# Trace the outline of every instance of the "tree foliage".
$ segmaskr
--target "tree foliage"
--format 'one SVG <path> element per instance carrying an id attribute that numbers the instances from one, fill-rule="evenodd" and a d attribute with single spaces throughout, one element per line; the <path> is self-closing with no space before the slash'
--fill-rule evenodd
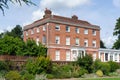
<path id="1" fill-rule="evenodd" d="M 16 25 L 11 31 L 7 31 L 0 34 L 0 38 L 3 38 L 5 35 L 12 36 L 15 38 L 17 37 L 22 39 L 23 34 L 22 27 L 20 25 Z"/>
<path id="2" fill-rule="evenodd" d="M 43 55 L 41 56 L 46 56 L 47 50 L 47 48 L 40 43 L 39 44 L 38 46 L 34 40 L 29 40 L 26 42 L 25 42 L 19 38 L 17 37 L 15 38 L 11 36 L 5 35 L 3 39 L 2 37 L 0 40 L 0 54 L 6 54 L 13 55 L 17 55 L 32 56 L 38 56 Z"/>
<path id="3" fill-rule="evenodd" d="M 115 43 L 114 42 L 113 48 L 118 49 L 120 49 L 120 18 L 118 18 L 114 29 L 113 35 L 118 37 L 118 38 Z"/>
<path id="4" fill-rule="evenodd" d="M 30 0 L 0 0 L 0 9 L 3 13 L 4 16 L 4 11 L 5 7 L 7 9 L 9 9 L 8 3 L 10 2 L 14 4 L 15 3 L 19 3 L 21 6 L 23 2 L 24 3 L 27 5 L 36 5 Z"/>
<path id="5" fill-rule="evenodd" d="M 106 46 L 105 46 L 103 41 L 101 39 L 100 42 L 100 48 L 106 48 Z"/>

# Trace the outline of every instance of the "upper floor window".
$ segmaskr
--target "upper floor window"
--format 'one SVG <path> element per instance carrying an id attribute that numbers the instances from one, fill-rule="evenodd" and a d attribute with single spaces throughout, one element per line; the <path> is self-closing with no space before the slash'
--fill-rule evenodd
<path id="1" fill-rule="evenodd" d="M 24 32 L 26 33 L 26 36 L 28 36 L 28 31 Z"/>
<path id="2" fill-rule="evenodd" d="M 34 34 L 34 30 L 32 28 L 31 33 L 32 34 Z"/>
<path id="3" fill-rule="evenodd" d="M 76 38 L 75 41 L 75 45 L 79 45 L 79 38 Z"/>
<path id="4" fill-rule="evenodd" d="M 88 47 L 88 40 L 86 38 L 84 41 L 84 46 L 87 47 Z"/>
<path id="5" fill-rule="evenodd" d="M 58 49 L 55 53 L 55 60 L 60 60 L 60 51 Z"/>
<path id="6" fill-rule="evenodd" d="M 56 25 L 55 28 L 55 30 L 59 31 L 60 29 L 60 25 Z"/>
<path id="7" fill-rule="evenodd" d="M 66 26 L 66 32 L 70 32 L 70 26 Z"/>
<path id="8" fill-rule="evenodd" d="M 95 36 L 96 35 L 96 31 L 94 30 L 92 30 L 92 34 Z"/>
<path id="9" fill-rule="evenodd" d="M 42 43 L 46 43 L 46 36 L 44 34 L 42 38 Z"/>
<path id="10" fill-rule="evenodd" d="M 94 47 L 96 47 L 96 40 L 93 40 L 92 45 Z"/>
<path id="11" fill-rule="evenodd" d="M 43 31 L 46 31 L 46 26 L 43 26 Z"/>
<path id="12" fill-rule="evenodd" d="M 66 37 L 66 45 L 70 45 L 70 37 Z"/>
<path id="13" fill-rule="evenodd" d="M 40 32 L 40 28 L 36 28 L 36 32 L 39 33 Z"/>
<path id="14" fill-rule="evenodd" d="M 79 33 L 79 28 L 76 27 L 75 30 L 76 33 Z"/>
<path id="15" fill-rule="evenodd" d="M 58 36 L 56 36 L 55 40 L 56 44 L 60 44 L 60 37 Z"/>
<path id="16" fill-rule="evenodd" d="M 85 29 L 84 32 L 84 34 L 88 34 L 88 29 Z"/>

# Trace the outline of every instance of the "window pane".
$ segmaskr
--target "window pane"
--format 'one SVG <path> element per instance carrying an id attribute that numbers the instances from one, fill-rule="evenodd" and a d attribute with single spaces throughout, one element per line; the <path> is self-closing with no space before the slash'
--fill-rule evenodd
<path id="1" fill-rule="evenodd" d="M 88 34 L 88 29 L 85 29 L 84 32 L 84 34 Z"/>
<path id="2" fill-rule="evenodd" d="M 70 58 L 70 51 L 66 51 L 66 60 L 68 60 L 69 62 Z"/>
<path id="3" fill-rule="evenodd" d="M 70 45 L 70 37 L 66 37 L 66 45 Z"/>
<path id="4" fill-rule="evenodd" d="M 60 26 L 58 25 L 56 25 L 55 28 L 56 30 L 60 30 Z"/>
<path id="5" fill-rule="evenodd" d="M 55 55 L 56 55 L 55 59 L 58 60 L 60 60 L 60 51 L 56 51 Z"/>
<path id="6" fill-rule="evenodd" d="M 56 44 L 60 44 L 60 37 L 58 36 L 57 35 L 55 40 Z"/>
<path id="7" fill-rule="evenodd" d="M 66 26 L 66 32 L 70 32 L 70 27 L 68 26 Z"/>

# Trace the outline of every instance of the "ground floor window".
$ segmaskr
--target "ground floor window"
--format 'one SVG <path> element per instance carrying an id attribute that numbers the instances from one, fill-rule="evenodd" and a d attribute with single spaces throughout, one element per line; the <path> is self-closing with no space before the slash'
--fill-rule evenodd
<path id="1" fill-rule="evenodd" d="M 113 61 L 113 54 L 110 54 L 110 61 Z"/>
<path id="2" fill-rule="evenodd" d="M 66 51 L 66 60 L 69 61 L 70 61 L 70 51 Z"/>
<path id="3" fill-rule="evenodd" d="M 105 61 L 108 61 L 108 53 L 105 53 Z"/>
<path id="4" fill-rule="evenodd" d="M 60 60 L 60 51 L 58 49 L 55 53 L 55 58 L 56 60 Z"/>
<path id="5" fill-rule="evenodd" d="M 115 61 L 117 61 L 117 54 L 115 54 Z"/>
<path id="6" fill-rule="evenodd" d="M 93 53 L 93 61 L 97 60 L 96 59 L 96 53 Z"/>

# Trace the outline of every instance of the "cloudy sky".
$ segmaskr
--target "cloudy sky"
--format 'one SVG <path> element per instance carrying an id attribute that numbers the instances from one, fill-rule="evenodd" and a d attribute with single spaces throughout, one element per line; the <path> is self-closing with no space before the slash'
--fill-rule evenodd
<path id="1" fill-rule="evenodd" d="M 20 6 L 17 4 L 14 5 L 10 3 L 9 5 L 9 9 L 5 9 L 5 16 L 3 16 L 1 10 L 0 13 L 0 32 L 2 32 L 6 30 L 11 30 L 11 29 L 16 26 L 14 25 L 21 24 L 19 25 L 23 26 L 32 22 L 43 17 L 44 12 L 45 8 L 51 9 L 53 14 L 56 14 L 62 16 L 71 17 L 72 15 L 76 15 L 78 16 L 80 20 L 84 20 L 88 21 L 93 24 L 99 25 L 101 28 L 101 38 L 104 42 L 107 47 L 110 48 L 111 48 L 114 41 L 115 41 L 115 37 L 112 36 L 113 31 L 116 21 L 120 16 L 120 0 L 31 0 L 38 6 L 28 6 L 24 4 L 21 6 Z"/>

